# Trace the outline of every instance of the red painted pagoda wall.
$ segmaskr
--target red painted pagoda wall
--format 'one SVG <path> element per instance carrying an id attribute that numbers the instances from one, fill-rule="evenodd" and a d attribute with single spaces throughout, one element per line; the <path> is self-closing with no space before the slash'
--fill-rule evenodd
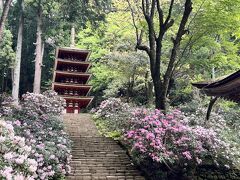
<path id="1" fill-rule="evenodd" d="M 52 89 L 54 90 L 61 96 L 66 100 L 66 113 L 79 113 L 82 108 L 86 108 L 91 102 L 93 98 L 88 95 L 92 87 L 87 84 L 92 75 L 88 71 L 91 65 L 88 61 L 90 55 L 90 51 L 73 48 L 58 48 L 56 52 L 55 64 L 54 71 Z"/>

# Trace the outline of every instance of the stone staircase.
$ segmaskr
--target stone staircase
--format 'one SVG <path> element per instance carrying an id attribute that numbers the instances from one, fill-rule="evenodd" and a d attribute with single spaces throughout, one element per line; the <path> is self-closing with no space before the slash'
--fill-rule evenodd
<path id="1" fill-rule="evenodd" d="M 91 116 L 88 114 L 68 114 L 64 116 L 64 121 L 66 129 L 69 133 L 71 138 L 74 142 L 72 151 L 73 157 L 71 164 L 72 172 L 67 178 L 69 180 L 132 180 L 143 180 L 145 179 L 131 162 L 125 151 L 114 140 L 110 138 L 102 137 L 98 132 L 95 125 L 91 119 Z"/>

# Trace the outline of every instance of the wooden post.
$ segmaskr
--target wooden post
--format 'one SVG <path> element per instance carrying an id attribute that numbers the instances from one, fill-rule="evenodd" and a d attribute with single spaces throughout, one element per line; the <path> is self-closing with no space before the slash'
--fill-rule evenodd
<path id="1" fill-rule="evenodd" d="M 206 126 L 206 123 L 210 118 L 211 113 L 213 106 L 217 100 L 219 98 L 217 97 L 211 97 L 211 99 L 209 103 L 206 116 L 205 124 Z M 215 69 L 216 68 L 212 67 L 212 80 L 215 81 Z"/>
<path id="2" fill-rule="evenodd" d="M 206 122 L 209 120 L 210 116 L 213 106 L 217 100 L 219 98 L 217 97 L 213 98 L 212 98 L 209 103 L 208 107 L 207 112 L 205 123 L 206 126 Z"/>

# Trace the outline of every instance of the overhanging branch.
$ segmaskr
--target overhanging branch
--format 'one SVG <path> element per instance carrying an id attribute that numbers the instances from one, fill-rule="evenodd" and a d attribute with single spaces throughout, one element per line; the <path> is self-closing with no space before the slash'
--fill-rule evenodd
<path id="1" fill-rule="evenodd" d="M 171 0 L 170 6 L 169 9 L 168 15 L 164 23 L 165 27 L 167 25 L 171 17 L 173 7 L 174 1 L 175 0 Z"/>
<path id="2" fill-rule="evenodd" d="M 173 38 L 173 46 L 170 58 L 167 69 L 165 75 L 165 85 L 168 86 L 169 80 L 172 74 L 172 73 L 176 59 L 177 55 L 177 51 L 179 50 L 181 40 L 183 35 L 189 31 L 185 29 L 186 25 L 192 10 L 192 1 L 190 0 L 186 0 L 185 5 L 184 11 L 183 14 L 179 27 L 177 34 L 175 38 L 174 40 Z"/>
<path id="3" fill-rule="evenodd" d="M 136 47 L 139 51 L 140 50 L 146 51 L 147 54 L 150 55 L 150 48 L 148 46 L 137 44 Z"/>

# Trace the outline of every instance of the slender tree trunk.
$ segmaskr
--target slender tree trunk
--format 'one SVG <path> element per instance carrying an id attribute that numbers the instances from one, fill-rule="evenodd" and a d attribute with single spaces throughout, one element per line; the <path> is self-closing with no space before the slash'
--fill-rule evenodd
<path id="1" fill-rule="evenodd" d="M 71 31 L 71 42 L 70 47 L 74 48 L 75 46 L 75 28 L 76 27 L 72 26 Z"/>
<path id="2" fill-rule="evenodd" d="M 135 74 L 134 72 L 132 75 L 132 76 L 129 77 L 128 85 L 127 90 L 127 102 L 130 102 L 130 99 L 133 95 L 133 89 L 135 82 Z M 135 68 L 134 67 L 133 73 L 134 71 L 135 73 Z"/>
<path id="3" fill-rule="evenodd" d="M 20 76 L 21 58 L 22 48 L 23 28 L 23 24 L 24 20 L 23 14 L 24 8 L 24 0 L 20 0 L 19 2 L 21 10 L 20 11 L 19 23 L 18 32 L 17 46 L 16 55 L 16 62 L 15 66 L 13 70 L 13 74 L 12 87 L 13 87 L 12 91 L 12 95 L 14 102 L 15 105 L 19 105 L 18 104 L 19 88 Z"/>
<path id="4" fill-rule="evenodd" d="M 4 4 L 2 13 L 0 21 L 0 42 L 1 44 L 3 34 L 4 26 L 5 26 L 5 22 L 7 18 L 9 10 L 12 0 L 6 0 Z"/>
<path id="5" fill-rule="evenodd" d="M 147 102 L 146 100 L 147 105 L 151 105 L 153 102 L 153 84 L 150 80 L 149 82 L 149 71 L 147 71 L 145 75 L 145 93 L 147 97 L 146 96 L 147 100 Z"/>
<path id="6" fill-rule="evenodd" d="M 154 96 L 153 95 L 153 87 L 154 87 L 152 82 L 150 80 L 148 83 L 148 103 L 149 105 L 153 104 L 154 97 L 153 99 Z"/>
<path id="7" fill-rule="evenodd" d="M 42 14 L 41 1 L 39 1 L 38 9 L 37 20 L 37 29 L 36 48 L 35 55 L 36 53 L 35 62 L 35 70 L 34 81 L 33 92 L 38 94 L 40 93 L 41 83 L 41 78 L 42 60 L 43 57 L 42 52 L 43 52 L 42 49 Z"/>
<path id="8" fill-rule="evenodd" d="M 0 0 L 0 15 L 2 13 L 3 7 L 3 0 Z"/>
<path id="9" fill-rule="evenodd" d="M 154 102 L 153 94 L 154 82 L 149 80 L 150 77 L 153 81 L 153 79 L 151 75 L 150 75 L 149 71 L 146 71 L 145 78 L 145 93 L 147 97 L 146 96 L 146 101 L 147 105 L 152 105 Z"/>

